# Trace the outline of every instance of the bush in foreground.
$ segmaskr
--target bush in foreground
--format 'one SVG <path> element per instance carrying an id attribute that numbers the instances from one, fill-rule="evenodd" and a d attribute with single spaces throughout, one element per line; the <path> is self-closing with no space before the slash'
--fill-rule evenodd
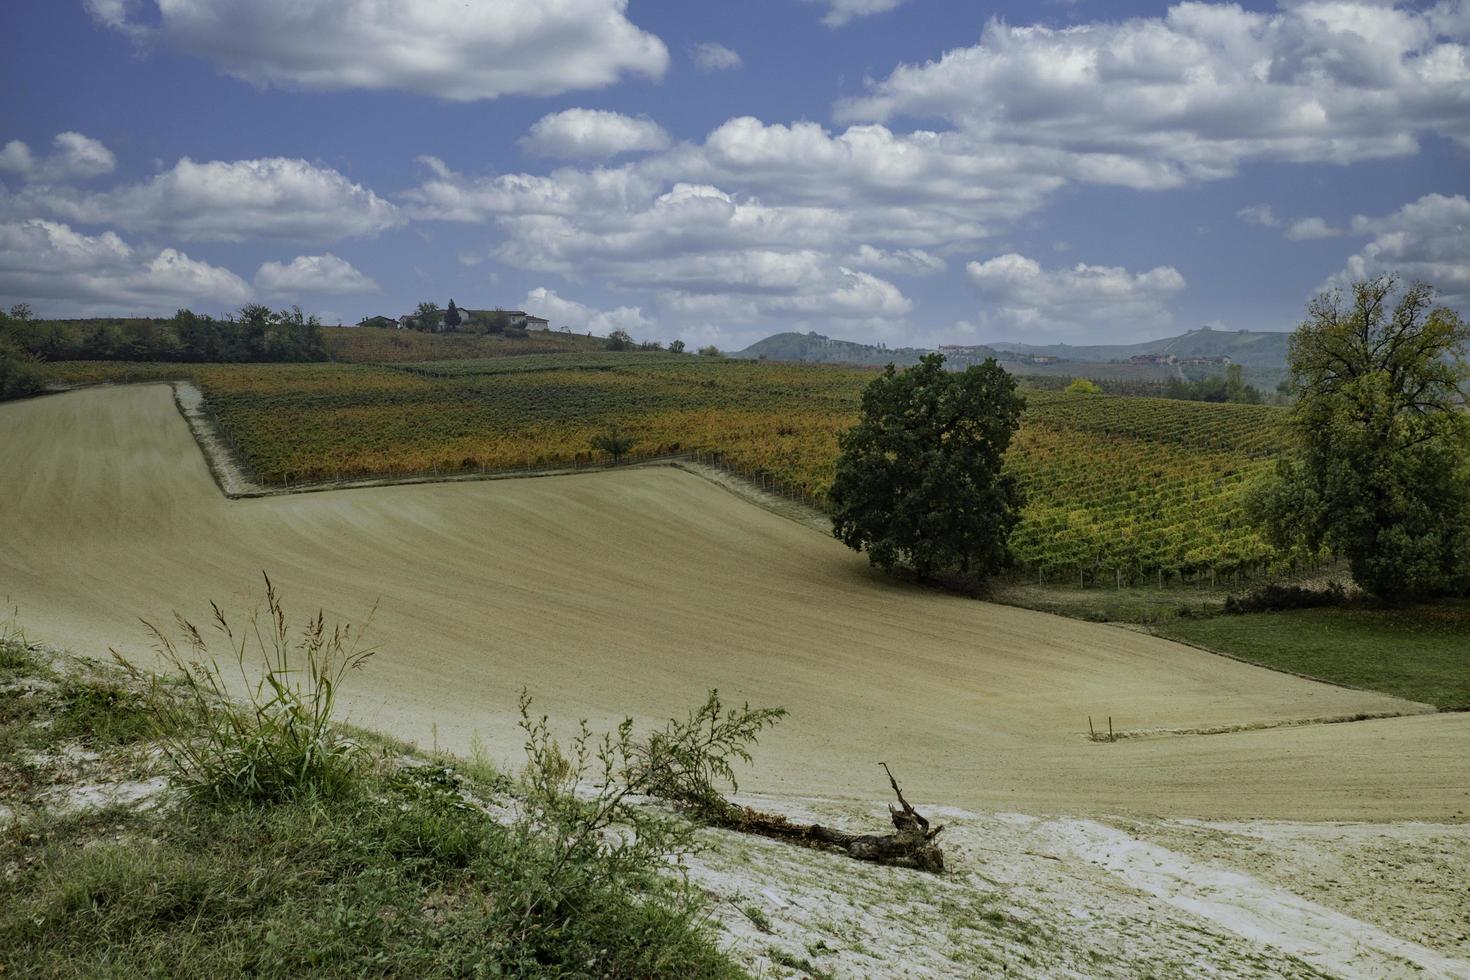
<path id="1" fill-rule="evenodd" d="M 374 752 L 342 734 L 336 714 L 337 685 L 367 657 L 316 616 L 293 642 L 280 599 L 268 583 L 263 615 L 252 622 L 253 644 L 235 640 L 222 611 L 215 618 L 243 680 L 259 669 L 243 703 L 227 702 L 221 669 L 195 628 L 179 620 L 184 649 L 154 630 L 171 677 L 157 679 L 128 664 L 132 690 L 87 702 L 91 716 L 117 708 L 152 716 L 145 729 L 162 743 L 179 794 L 157 811 L 117 809 L 72 816 L 34 815 L 15 828 L 16 856 L 0 879 L 0 963 L 36 976 L 360 976 L 364 975 L 661 978 L 745 976 L 715 944 L 704 896 L 678 870 L 695 845 L 694 825 L 670 811 L 642 804 L 647 796 L 664 795 L 686 810 L 733 776 L 731 760 L 750 761 L 748 747 L 783 711 L 725 707 L 714 691 L 701 709 L 637 739 L 630 720 L 601 737 L 583 725 L 565 749 L 522 696 L 527 768 L 516 781 L 479 766 L 461 768 L 380 745 Z M 56 717 L 27 716 L 28 734 L 55 740 L 66 696 L 49 705 Z M 7 670 L 40 671 L 39 662 L 18 654 L 6 657 Z M 0 732 L 22 723 L 0 711 Z"/>

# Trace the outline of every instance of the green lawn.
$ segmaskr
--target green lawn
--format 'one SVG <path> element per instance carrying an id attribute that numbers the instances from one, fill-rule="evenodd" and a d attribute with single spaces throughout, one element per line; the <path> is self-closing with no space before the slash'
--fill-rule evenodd
<path id="1" fill-rule="evenodd" d="M 1470 710 L 1470 601 L 1461 600 L 1397 609 L 1362 607 L 1328 608 L 1176 620 L 1156 628 L 1159 634 L 1267 666 L 1287 670 L 1349 686 L 1380 691 L 1448 709 Z"/>

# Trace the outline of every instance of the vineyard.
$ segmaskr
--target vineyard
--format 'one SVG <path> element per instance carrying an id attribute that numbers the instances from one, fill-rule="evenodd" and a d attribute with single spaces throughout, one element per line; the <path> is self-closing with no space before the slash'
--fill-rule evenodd
<path id="1" fill-rule="evenodd" d="M 331 360 L 346 363 L 382 363 L 512 356 L 528 354 L 550 354 L 601 350 L 605 343 L 604 338 L 557 332 L 535 332 L 523 337 L 448 333 L 436 334 L 417 331 L 361 327 L 327 327 L 322 329 L 323 342 Z"/>
<path id="2" fill-rule="evenodd" d="M 633 457 L 688 452 L 715 453 L 731 468 L 820 501 L 833 476 L 839 433 L 854 422 L 861 391 L 874 371 L 847 367 L 711 359 L 657 352 L 595 353 L 368 364 L 169 366 L 158 374 L 191 377 L 202 387 L 221 428 L 248 469 L 265 482 L 325 481 L 368 475 L 447 473 L 593 462 L 592 438 L 614 424 L 634 440 Z M 1027 412 L 1008 459 L 1028 492 L 1027 511 L 1012 541 L 1021 574 L 1043 582 L 1112 584 L 1261 571 L 1280 561 L 1245 516 L 1244 494 L 1284 445 L 1283 413 L 1270 407 L 1029 391 Z M 102 366 L 67 367 L 73 380 L 101 380 Z M 129 365 L 128 370 L 146 377 L 148 365 Z"/>

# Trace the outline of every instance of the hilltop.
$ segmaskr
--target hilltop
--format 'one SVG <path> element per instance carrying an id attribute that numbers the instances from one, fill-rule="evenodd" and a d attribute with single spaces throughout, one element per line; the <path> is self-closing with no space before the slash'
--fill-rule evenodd
<path id="1" fill-rule="evenodd" d="M 1193 380 L 1222 373 L 1229 362 L 1243 366 L 1247 382 L 1270 390 L 1284 377 L 1290 333 L 1262 331 L 1222 331 L 1205 327 L 1179 335 L 1129 345 L 1033 345 L 1005 342 L 974 345 L 942 345 L 939 349 L 953 366 L 962 367 L 992 357 L 1016 375 L 1086 377 L 1102 380 L 1161 383 L 1173 380 Z M 786 332 L 773 335 L 729 356 L 734 358 L 873 366 L 911 366 L 931 350 L 911 347 L 893 348 L 831 338 L 815 333 Z"/>
<path id="2" fill-rule="evenodd" d="M 1072 346 L 1067 344 L 1035 345 L 1001 342 L 990 345 L 1000 352 L 1054 358 L 1060 361 L 1105 363 L 1127 361 L 1134 357 L 1153 355 L 1172 355 L 1180 359 L 1227 357 L 1233 362 L 1248 367 L 1279 368 L 1284 367 L 1291 333 L 1276 331 L 1226 331 L 1204 327 L 1176 336 L 1127 345 Z"/>
<path id="3" fill-rule="evenodd" d="M 741 351 L 728 355 L 734 358 L 879 366 L 893 363 L 899 366 L 914 365 L 928 350 L 908 347 L 891 349 L 883 345 L 872 345 L 830 338 L 814 332 L 803 333 L 783 332 L 760 340 Z"/>

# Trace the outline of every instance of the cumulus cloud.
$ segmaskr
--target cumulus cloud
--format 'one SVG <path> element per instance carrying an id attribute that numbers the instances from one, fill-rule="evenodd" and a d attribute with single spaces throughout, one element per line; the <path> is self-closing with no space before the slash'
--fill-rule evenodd
<path id="1" fill-rule="evenodd" d="M 981 298 L 990 304 L 980 318 L 987 323 L 1004 325 L 1028 332 L 1081 336 L 1087 327 L 1104 326 L 1135 333 L 1170 325 L 1173 319 L 1167 304 L 1187 285 L 1178 271 L 1166 265 L 1136 275 L 1121 267 L 1092 266 L 1080 263 L 1071 268 L 1044 269 L 1038 262 L 1013 252 L 983 262 L 973 261 L 967 265 L 967 276 Z"/>
<path id="2" fill-rule="evenodd" d="M 80 133 L 68 131 L 57 135 L 53 140 L 53 152 L 43 157 L 37 156 L 26 143 L 14 139 L 0 149 L 0 172 L 16 173 L 25 181 L 63 181 L 96 177 L 112 172 L 116 167 L 116 157 L 103 143 Z"/>
<path id="3" fill-rule="evenodd" d="M 1294 241 L 1314 240 L 1338 237 L 1343 234 L 1342 230 L 1331 225 L 1324 219 L 1319 217 L 1308 217 L 1293 222 L 1286 232 L 1285 237 Z"/>
<path id="4" fill-rule="evenodd" d="M 311 256 L 298 256 L 289 263 L 267 262 L 261 265 L 254 278 L 255 286 L 264 292 L 276 295 L 292 295 L 305 292 L 335 294 L 381 293 L 380 286 L 345 260 L 330 253 Z"/>
<path id="5" fill-rule="evenodd" d="M 1470 315 L 1470 200 L 1462 195 L 1448 196 L 1431 193 L 1384 217 L 1357 216 L 1353 221 L 1352 233 L 1371 237 L 1371 241 L 1348 259 L 1344 269 L 1329 279 L 1322 288 L 1346 287 L 1352 281 L 1385 273 L 1397 273 L 1407 281 L 1424 280 L 1436 288 L 1439 300 Z"/>
<path id="6" fill-rule="evenodd" d="M 733 50 L 719 43 L 705 42 L 696 45 L 691 52 L 691 57 L 697 69 L 706 72 L 713 72 L 740 68 L 744 64 L 741 56 Z"/>
<path id="7" fill-rule="evenodd" d="M 865 243 L 845 259 L 849 265 L 893 273 L 920 276 L 934 275 L 945 271 L 948 265 L 942 258 L 919 248 L 884 250 Z"/>
<path id="8" fill-rule="evenodd" d="M 558 171 L 549 176 L 509 175 L 476 179 L 439 171 L 412 195 L 420 214 L 463 220 L 495 219 L 506 236 L 493 255 L 507 265 L 576 277 L 596 277 L 619 287 L 656 289 L 661 307 L 710 321 L 754 320 L 780 313 L 846 319 L 907 313 L 913 304 L 890 282 L 846 266 L 840 256 L 850 236 L 851 215 L 835 208 L 801 205 L 768 206 L 755 196 L 731 194 L 715 184 L 676 182 L 665 190 L 658 166 Z"/>
<path id="9" fill-rule="evenodd" d="M 827 6 L 827 12 L 822 18 L 822 23 L 829 27 L 836 28 L 844 25 L 855 19 L 887 12 L 901 5 L 906 0 L 808 0 L 808 2 L 819 2 Z"/>
<path id="10" fill-rule="evenodd" d="M 1416 153 L 1418 134 L 1433 131 L 1470 146 L 1470 27 L 1459 3 L 1419 11 L 1376 0 L 1301 0 L 1272 13 L 1251 12 L 1237 5 L 1180 3 L 1161 17 L 1091 23 L 1063 29 L 1042 26 L 1014 27 L 992 19 L 975 46 L 955 49 L 924 65 L 904 65 L 871 84 L 867 95 L 840 103 L 837 115 L 842 121 L 941 120 L 982 139 L 1056 150 L 1092 160 L 1093 179 L 1142 187 L 1163 187 L 1233 175 L 1244 160 L 1342 163 Z"/>
<path id="11" fill-rule="evenodd" d="M 544 116 L 533 125 L 528 133 L 520 142 L 525 149 L 538 155 L 561 158 L 605 158 L 625 153 L 657 151 L 667 148 L 671 142 L 669 134 L 649 118 L 637 118 L 610 111 L 574 108 Z"/>
<path id="12" fill-rule="evenodd" d="M 605 335 L 615 330 L 623 330 L 638 338 L 656 326 L 656 321 L 644 315 L 639 306 L 621 306 L 611 310 L 599 310 L 560 296 L 548 287 L 537 287 L 527 293 L 521 308 L 550 321 L 551 329 L 557 329 L 564 326 L 576 331 L 589 331 L 595 334 Z"/>
<path id="13" fill-rule="evenodd" d="M 1263 204 L 1246 206 L 1236 212 L 1236 217 L 1245 223 L 1258 225 L 1266 227 L 1278 227 L 1281 221 L 1275 216 L 1273 208 L 1269 205 Z"/>
<path id="14" fill-rule="evenodd" d="M 276 158 L 198 163 L 185 157 L 172 168 L 144 182 L 101 192 L 84 192 L 68 187 L 30 187 L 4 202 L 10 210 L 25 209 L 49 213 L 66 221 L 164 233 L 187 240 L 234 241 L 256 238 L 326 241 L 381 232 L 404 223 L 397 207 L 339 172 L 298 159 Z"/>
<path id="15" fill-rule="evenodd" d="M 85 0 L 97 21 L 145 43 L 162 44 L 208 60 L 227 73 L 257 85 L 275 85 L 306 89 L 396 89 L 457 101 L 488 99 L 510 94 L 548 95 L 609 85 L 632 73 L 659 80 L 665 74 L 670 56 L 662 40 L 634 25 L 627 17 L 627 0 L 499 0 L 469 3 L 458 0 L 419 0 L 387 3 L 377 0 L 161 0 Z M 148 22 L 135 15 L 135 6 L 150 10 Z"/>
<path id="16" fill-rule="evenodd" d="M 169 312 L 181 305 L 209 303 L 232 307 L 250 298 L 250 287 L 232 271 L 193 259 L 172 247 L 154 251 L 135 249 L 111 231 L 95 236 L 83 234 L 62 223 L 35 219 L 0 223 L 0 296 L 30 301 L 53 300 L 71 311 L 104 309 L 108 312 Z"/>

